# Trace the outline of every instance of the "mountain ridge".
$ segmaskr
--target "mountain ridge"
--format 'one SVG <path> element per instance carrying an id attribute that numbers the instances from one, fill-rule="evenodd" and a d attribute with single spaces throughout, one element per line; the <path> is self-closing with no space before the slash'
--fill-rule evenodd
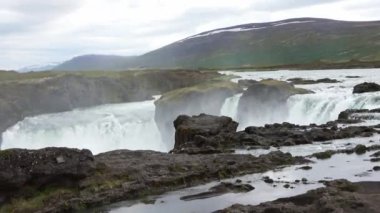
<path id="1" fill-rule="evenodd" d="M 346 67 L 355 66 L 373 66 L 377 67 L 380 60 L 380 21 L 345 21 L 316 18 L 295 18 L 278 21 L 261 23 L 252 23 L 233 26 L 206 31 L 172 43 L 139 56 L 128 57 L 120 56 L 111 56 L 116 58 L 98 56 L 97 60 L 78 60 L 78 56 L 54 68 L 56 70 L 92 70 L 96 69 L 103 70 L 152 69 L 226 69 L 233 68 L 240 69 L 245 68 L 300 67 L 321 64 L 328 67 L 329 63 L 333 67 L 342 64 Z M 354 61 L 359 63 L 350 63 Z"/>

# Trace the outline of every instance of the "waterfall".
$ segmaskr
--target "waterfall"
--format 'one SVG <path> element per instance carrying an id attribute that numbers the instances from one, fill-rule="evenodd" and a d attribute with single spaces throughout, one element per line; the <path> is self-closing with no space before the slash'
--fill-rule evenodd
<path id="1" fill-rule="evenodd" d="M 287 121 L 291 123 L 302 124 L 308 124 L 312 123 L 321 124 L 334 120 L 338 118 L 339 113 L 347 109 L 372 109 L 376 108 L 380 106 L 380 93 L 349 94 L 321 93 L 315 94 L 297 95 L 290 97 L 287 102 L 289 113 Z"/>
<path id="2" fill-rule="evenodd" d="M 154 121 L 154 112 L 155 110 L 154 101 L 139 102 L 122 104 L 114 104 L 60 113 L 48 114 L 32 117 L 28 117 L 18 123 L 3 133 L 3 140 L 1 149 L 14 148 L 22 148 L 35 149 L 53 146 L 58 147 L 84 148 L 89 149 L 94 153 L 98 153 L 118 149 L 128 149 L 132 150 L 145 149 L 160 151 L 167 151 L 172 147 L 169 147 L 161 141 L 160 133 Z"/>
<path id="3" fill-rule="evenodd" d="M 234 120 L 237 120 L 237 114 L 239 101 L 242 95 L 242 93 L 240 93 L 226 99 L 221 109 L 220 114 L 221 115 L 230 117 Z"/>

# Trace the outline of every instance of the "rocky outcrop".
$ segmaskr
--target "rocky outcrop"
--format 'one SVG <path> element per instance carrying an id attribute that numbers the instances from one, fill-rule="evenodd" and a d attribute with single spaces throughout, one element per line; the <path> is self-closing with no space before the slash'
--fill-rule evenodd
<path id="1" fill-rule="evenodd" d="M 340 113 L 338 117 L 338 122 L 341 123 L 360 123 L 365 121 L 366 120 L 372 120 L 377 118 L 376 115 L 376 114 L 380 113 L 380 108 L 376 108 L 378 109 L 367 110 L 369 109 L 348 109 Z"/>
<path id="2" fill-rule="evenodd" d="M 22 74 L 11 72 L 0 73 L 0 133 L 24 118 L 28 116 L 33 116 L 41 114 L 67 111 L 78 108 L 94 106 L 103 104 L 139 101 L 151 99 L 153 95 L 158 95 L 164 92 L 200 83 L 220 76 L 220 74 L 213 72 L 183 71 L 143 71 L 139 72 L 110 72 L 98 73 L 88 72 L 69 74 L 63 74 L 59 72 L 28 73 Z"/>
<path id="3" fill-rule="evenodd" d="M 215 155 L 202 155 L 172 154 L 149 151 L 137 151 L 119 150 L 100 154 L 94 157 L 94 162 L 88 151 L 78 151 L 67 149 L 44 149 L 35 151 L 25 150 L 15 150 L 23 154 L 12 155 L 17 163 L 9 164 L 9 161 L 3 161 L 1 177 L 8 182 L 1 182 L 2 186 L 8 183 L 19 186 L 13 182 L 22 182 L 22 193 L 12 193 L 8 199 L 2 199 L 0 208 L 0 212 L 73 212 L 73 211 L 130 199 L 138 199 L 144 196 L 158 194 L 164 192 L 206 183 L 212 181 L 253 173 L 259 173 L 285 165 L 303 163 L 307 161 L 302 158 L 295 158 L 288 154 L 280 152 L 275 152 L 257 157 L 250 155 L 222 154 Z M 228 191 L 248 190 L 247 186 L 234 186 L 227 185 L 218 187 L 216 191 Z M 10 181 L 11 177 L 18 179 L 26 174 L 31 174 L 29 181 L 23 180 Z M 68 178 L 77 181 L 64 186 L 60 183 Z M 41 181 L 51 184 L 48 188 L 41 186 Z M 33 188 L 35 180 L 39 182 L 41 187 Z M 95 163 L 95 172 L 92 172 L 92 163 Z M 23 158 L 18 159 L 18 155 Z"/>
<path id="4" fill-rule="evenodd" d="M 296 88 L 291 84 L 286 82 L 268 79 L 253 84 L 245 91 L 240 99 L 238 107 L 238 119 L 244 127 L 245 126 L 253 121 L 256 123 L 261 124 L 272 123 L 280 121 L 286 118 L 288 111 L 286 103 L 287 99 L 291 96 L 297 94 L 306 94 L 311 92 L 304 89 Z"/>
<path id="5" fill-rule="evenodd" d="M 299 78 L 289 78 L 291 79 L 287 79 L 287 81 L 291 82 L 291 83 L 300 85 L 305 84 L 311 84 L 328 83 L 337 83 L 341 82 L 335 79 L 325 78 L 315 80 Z"/>
<path id="6" fill-rule="evenodd" d="M 234 149 L 252 149 L 285 146 L 289 146 L 305 144 L 310 144 L 314 142 L 319 142 L 340 139 L 358 137 L 369 137 L 379 132 L 376 128 L 364 126 L 353 126 L 338 128 L 337 122 L 332 122 L 322 125 L 298 125 L 287 123 L 277 124 L 268 124 L 262 127 L 253 126 L 245 128 L 245 130 L 236 132 L 237 123 L 230 118 L 222 116 L 221 117 L 202 114 L 198 116 L 179 116 L 174 123 L 176 130 L 176 139 L 175 148 L 171 151 L 174 153 L 201 154 L 206 154 L 226 152 L 230 152 Z"/>
<path id="7" fill-rule="evenodd" d="M 178 116 L 183 114 L 190 115 L 194 115 L 202 113 L 217 115 L 219 115 L 222 106 L 226 98 L 233 96 L 241 91 L 240 87 L 235 83 L 224 81 L 217 81 L 201 84 L 194 86 L 171 91 L 165 94 L 163 94 L 161 98 L 155 102 L 156 107 L 155 116 L 156 123 L 160 131 L 163 140 L 174 144 L 173 137 L 175 131 L 173 127 L 173 122 Z"/>
<path id="8" fill-rule="evenodd" d="M 379 85 L 375 83 L 370 82 L 367 82 L 359 84 L 355 86 L 354 87 L 353 91 L 354 95 L 356 93 L 360 93 L 375 92 L 380 91 L 380 85 Z"/>
<path id="9" fill-rule="evenodd" d="M 74 184 L 78 182 L 78 180 L 85 178 L 91 175 L 95 172 L 95 166 L 93 154 L 88 150 L 81 150 L 65 148 L 46 148 L 39 150 L 11 149 L 0 151 L 0 196 L 0 200 L 4 200 L 19 193 L 22 193 L 26 186 L 36 188 L 42 188 L 51 185 L 63 185 L 65 186 Z"/>
<path id="10" fill-rule="evenodd" d="M 175 141 L 174 150 L 171 152 L 180 153 L 185 150 L 189 154 L 191 149 L 193 153 L 207 153 L 218 152 L 222 145 L 228 142 L 228 138 L 237 131 L 238 123 L 232 120 L 231 118 L 223 116 L 222 117 L 203 114 L 198 115 L 200 116 L 193 116 L 191 117 L 184 115 L 179 116 L 174 122 L 174 126 L 176 130 L 175 135 Z"/>
<path id="11" fill-rule="evenodd" d="M 364 182 L 352 183 L 346 180 L 336 180 L 334 181 L 325 183 L 326 187 L 310 191 L 304 194 L 292 197 L 279 199 L 271 202 L 263 203 L 257 206 L 236 204 L 226 209 L 218 211 L 220 213 L 232 213 L 254 212 L 260 213 L 275 212 L 294 213 L 313 212 L 317 213 L 334 212 L 360 212 L 373 213 L 378 212 L 380 206 L 379 202 L 380 196 L 380 182 Z"/>

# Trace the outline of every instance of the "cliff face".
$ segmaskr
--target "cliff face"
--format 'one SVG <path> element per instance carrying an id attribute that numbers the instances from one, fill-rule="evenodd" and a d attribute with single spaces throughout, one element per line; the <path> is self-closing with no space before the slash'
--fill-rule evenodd
<path id="1" fill-rule="evenodd" d="M 0 133 L 24 118 L 28 116 L 33 116 L 41 114 L 67 111 L 76 108 L 80 108 L 112 103 L 118 103 L 140 101 L 151 99 L 153 95 L 157 95 L 175 89 L 192 85 L 220 75 L 215 72 L 211 73 L 207 73 L 192 71 L 151 71 L 149 72 L 120 72 L 116 74 L 107 76 L 105 75 L 82 74 L 45 75 L 41 78 L 33 78 L 23 79 L 20 76 L 18 80 L 0 81 Z"/>

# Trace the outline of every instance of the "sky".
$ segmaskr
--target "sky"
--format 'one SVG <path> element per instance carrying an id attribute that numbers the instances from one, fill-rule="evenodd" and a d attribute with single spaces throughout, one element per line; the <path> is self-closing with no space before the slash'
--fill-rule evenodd
<path id="1" fill-rule="evenodd" d="M 62 62 L 76 56 L 88 54 L 139 55 L 201 32 L 219 28 L 248 23 L 275 21 L 289 18 L 306 17 L 313 17 L 355 21 L 374 20 L 380 20 L 380 0 L 375 0 L 0 0 L 0 69 L 18 69 L 22 67 Z"/>

